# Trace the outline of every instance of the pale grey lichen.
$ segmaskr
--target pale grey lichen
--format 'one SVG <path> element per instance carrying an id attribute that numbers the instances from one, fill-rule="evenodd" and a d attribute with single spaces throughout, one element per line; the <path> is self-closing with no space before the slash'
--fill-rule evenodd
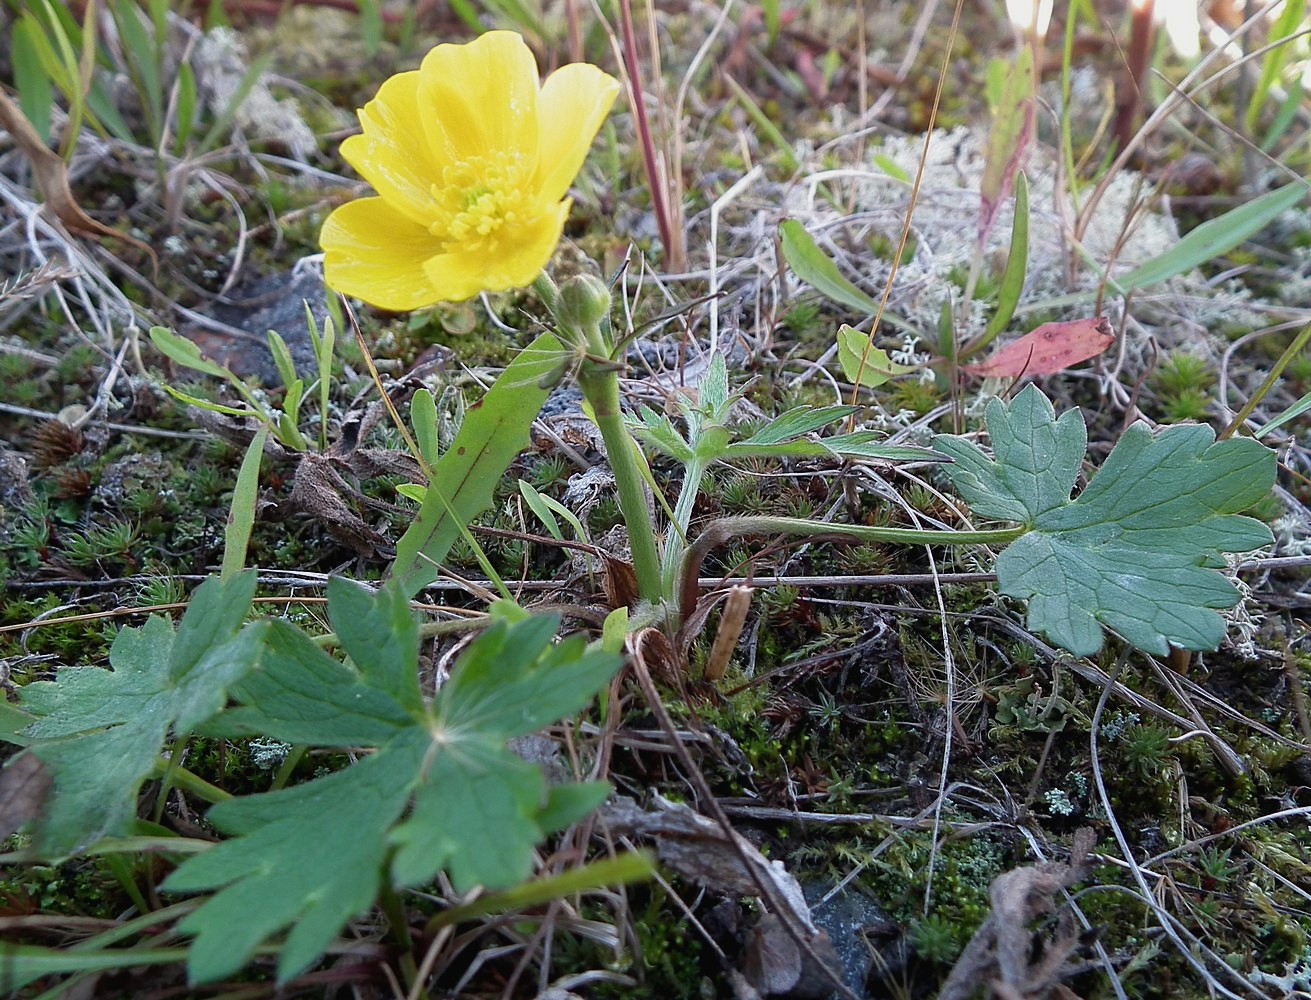
<path id="1" fill-rule="evenodd" d="M 252 762 L 256 767 L 262 770 L 274 770 L 284 762 L 291 749 L 291 744 L 268 738 L 258 737 L 249 741 L 248 748 Z"/>
<path id="2" fill-rule="evenodd" d="M 304 163 L 317 148 L 313 131 L 305 121 L 295 99 L 274 97 L 268 75 L 263 73 L 243 95 L 241 91 L 249 69 L 245 44 L 233 29 L 220 27 L 207 32 L 197 45 L 193 57 L 200 96 L 210 114 L 217 117 L 227 114 L 236 103 L 232 124 L 250 140 L 277 143 L 293 158 Z"/>
<path id="3" fill-rule="evenodd" d="M 892 136 L 870 147 L 868 168 L 816 173 L 790 196 L 786 213 L 799 219 L 846 276 L 877 300 L 891 272 L 890 260 L 911 206 L 909 182 L 925 155 L 924 176 L 913 209 L 908 246 L 896 273 L 888 309 L 917 329 L 935 331 L 946 303 L 951 305 L 957 340 L 968 340 L 984 331 L 992 306 L 977 294 L 962 315 L 965 283 L 979 248 L 979 210 L 988 143 L 987 130 L 960 127 L 931 133 L 925 154 L 925 136 Z M 1053 149 L 1040 142 L 1031 145 L 1024 168 L 1029 188 L 1029 255 L 1016 326 L 1023 326 L 1026 312 L 1059 319 L 1087 317 L 1106 277 L 1118 278 L 1176 248 L 1181 238 L 1167 199 L 1158 196 L 1156 182 L 1126 168 L 1112 174 L 1094 205 L 1089 184 L 1072 198 Z M 1299 267 L 1276 301 L 1261 301 L 1233 275 L 1208 280 L 1193 271 L 1136 290 L 1130 318 L 1116 318 L 1114 287 L 1106 291 L 1112 319 L 1122 335 L 1123 356 L 1115 362 L 1135 372 L 1149 368 L 1159 351 L 1187 345 L 1218 361 L 1224 342 L 1220 334 L 1264 328 L 1311 298 L 1311 268 Z M 982 247 L 982 274 L 999 275 L 1007 258 L 1014 221 L 1013 198 L 1004 198 Z M 834 211 L 824 194 L 838 190 L 854 210 L 844 215 Z M 1086 296 L 1070 305 L 1070 293 Z M 1294 219 L 1280 225 L 1307 225 Z"/>
<path id="4" fill-rule="evenodd" d="M 1119 710 L 1112 715 L 1107 721 L 1103 722 L 1100 732 L 1103 738 L 1112 742 L 1118 740 L 1126 730 L 1140 722 L 1140 717 L 1138 713 Z"/>
<path id="5" fill-rule="evenodd" d="M 1064 790 L 1058 788 L 1048 789 L 1044 796 L 1049 811 L 1052 815 L 1065 816 L 1073 815 L 1078 809 L 1077 805 L 1072 801 Z"/>

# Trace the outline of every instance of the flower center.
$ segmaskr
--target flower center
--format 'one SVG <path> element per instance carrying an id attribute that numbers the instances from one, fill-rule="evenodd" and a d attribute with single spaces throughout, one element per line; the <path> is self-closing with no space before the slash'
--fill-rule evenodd
<path id="1" fill-rule="evenodd" d="M 436 210 L 428 228 L 431 235 L 442 242 L 444 252 L 454 251 L 495 250 L 505 228 L 512 230 L 532 221 L 536 207 L 528 189 L 531 171 L 523 156 L 513 152 L 498 152 L 486 156 L 474 157 L 443 167 L 440 182 L 433 184 L 430 190 Z"/>

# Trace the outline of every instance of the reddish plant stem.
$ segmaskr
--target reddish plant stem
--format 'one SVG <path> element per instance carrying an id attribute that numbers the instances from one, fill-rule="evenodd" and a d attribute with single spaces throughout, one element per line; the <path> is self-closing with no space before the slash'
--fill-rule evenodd
<path id="1" fill-rule="evenodd" d="M 1116 141 L 1116 150 L 1125 150 L 1133 137 L 1150 70 L 1150 62 L 1155 39 L 1155 0 L 1135 0 L 1131 5 L 1131 17 L 1129 46 L 1127 54 L 1127 80 L 1117 99 L 1117 110 L 1112 133 Z"/>
<path id="2" fill-rule="evenodd" d="M 667 264 L 676 244 L 671 225 L 664 174 L 653 140 L 644 103 L 639 61 L 630 5 L 631 0 L 619 0 L 619 9 L 623 56 L 629 87 L 629 94 L 641 147 L 644 168 L 651 194 L 653 211 L 659 229 Z"/>

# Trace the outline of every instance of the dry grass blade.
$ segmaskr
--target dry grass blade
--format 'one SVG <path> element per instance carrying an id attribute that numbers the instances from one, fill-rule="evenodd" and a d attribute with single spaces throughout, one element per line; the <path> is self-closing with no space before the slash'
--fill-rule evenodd
<path id="1" fill-rule="evenodd" d="M 77 203 L 69 186 L 67 165 L 62 157 L 47 147 L 20 109 L 4 92 L 0 90 L 0 123 L 29 160 L 38 185 L 47 205 L 63 225 L 73 232 L 99 239 L 108 238 L 122 240 L 149 256 L 158 272 L 158 258 L 151 246 L 104 225 L 87 215 Z"/>

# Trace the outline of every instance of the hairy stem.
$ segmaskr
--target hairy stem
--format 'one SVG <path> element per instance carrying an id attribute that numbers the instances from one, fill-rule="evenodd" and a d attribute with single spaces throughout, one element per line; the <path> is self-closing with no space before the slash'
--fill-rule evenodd
<path id="1" fill-rule="evenodd" d="M 697 600 L 697 583 L 704 558 L 710 550 L 734 538 L 755 535 L 778 535 L 809 536 L 816 540 L 853 540 L 861 542 L 885 542 L 903 544 L 1006 544 L 1025 534 L 1028 529 L 1023 527 L 970 531 L 929 530 L 838 524 L 794 518 L 767 516 L 725 517 L 710 523 L 688 549 L 683 562 L 680 595 L 680 613 L 685 619 L 694 608 Z"/>
<path id="2" fill-rule="evenodd" d="M 657 603 L 662 598 L 661 575 L 651 507 L 648 503 L 635 443 L 625 427 L 620 404 L 618 372 L 612 367 L 585 361 L 578 375 L 578 384 L 593 411 L 593 416 L 602 435 L 615 480 L 621 509 L 628 532 L 639 595 L 644 599 Z"/>

